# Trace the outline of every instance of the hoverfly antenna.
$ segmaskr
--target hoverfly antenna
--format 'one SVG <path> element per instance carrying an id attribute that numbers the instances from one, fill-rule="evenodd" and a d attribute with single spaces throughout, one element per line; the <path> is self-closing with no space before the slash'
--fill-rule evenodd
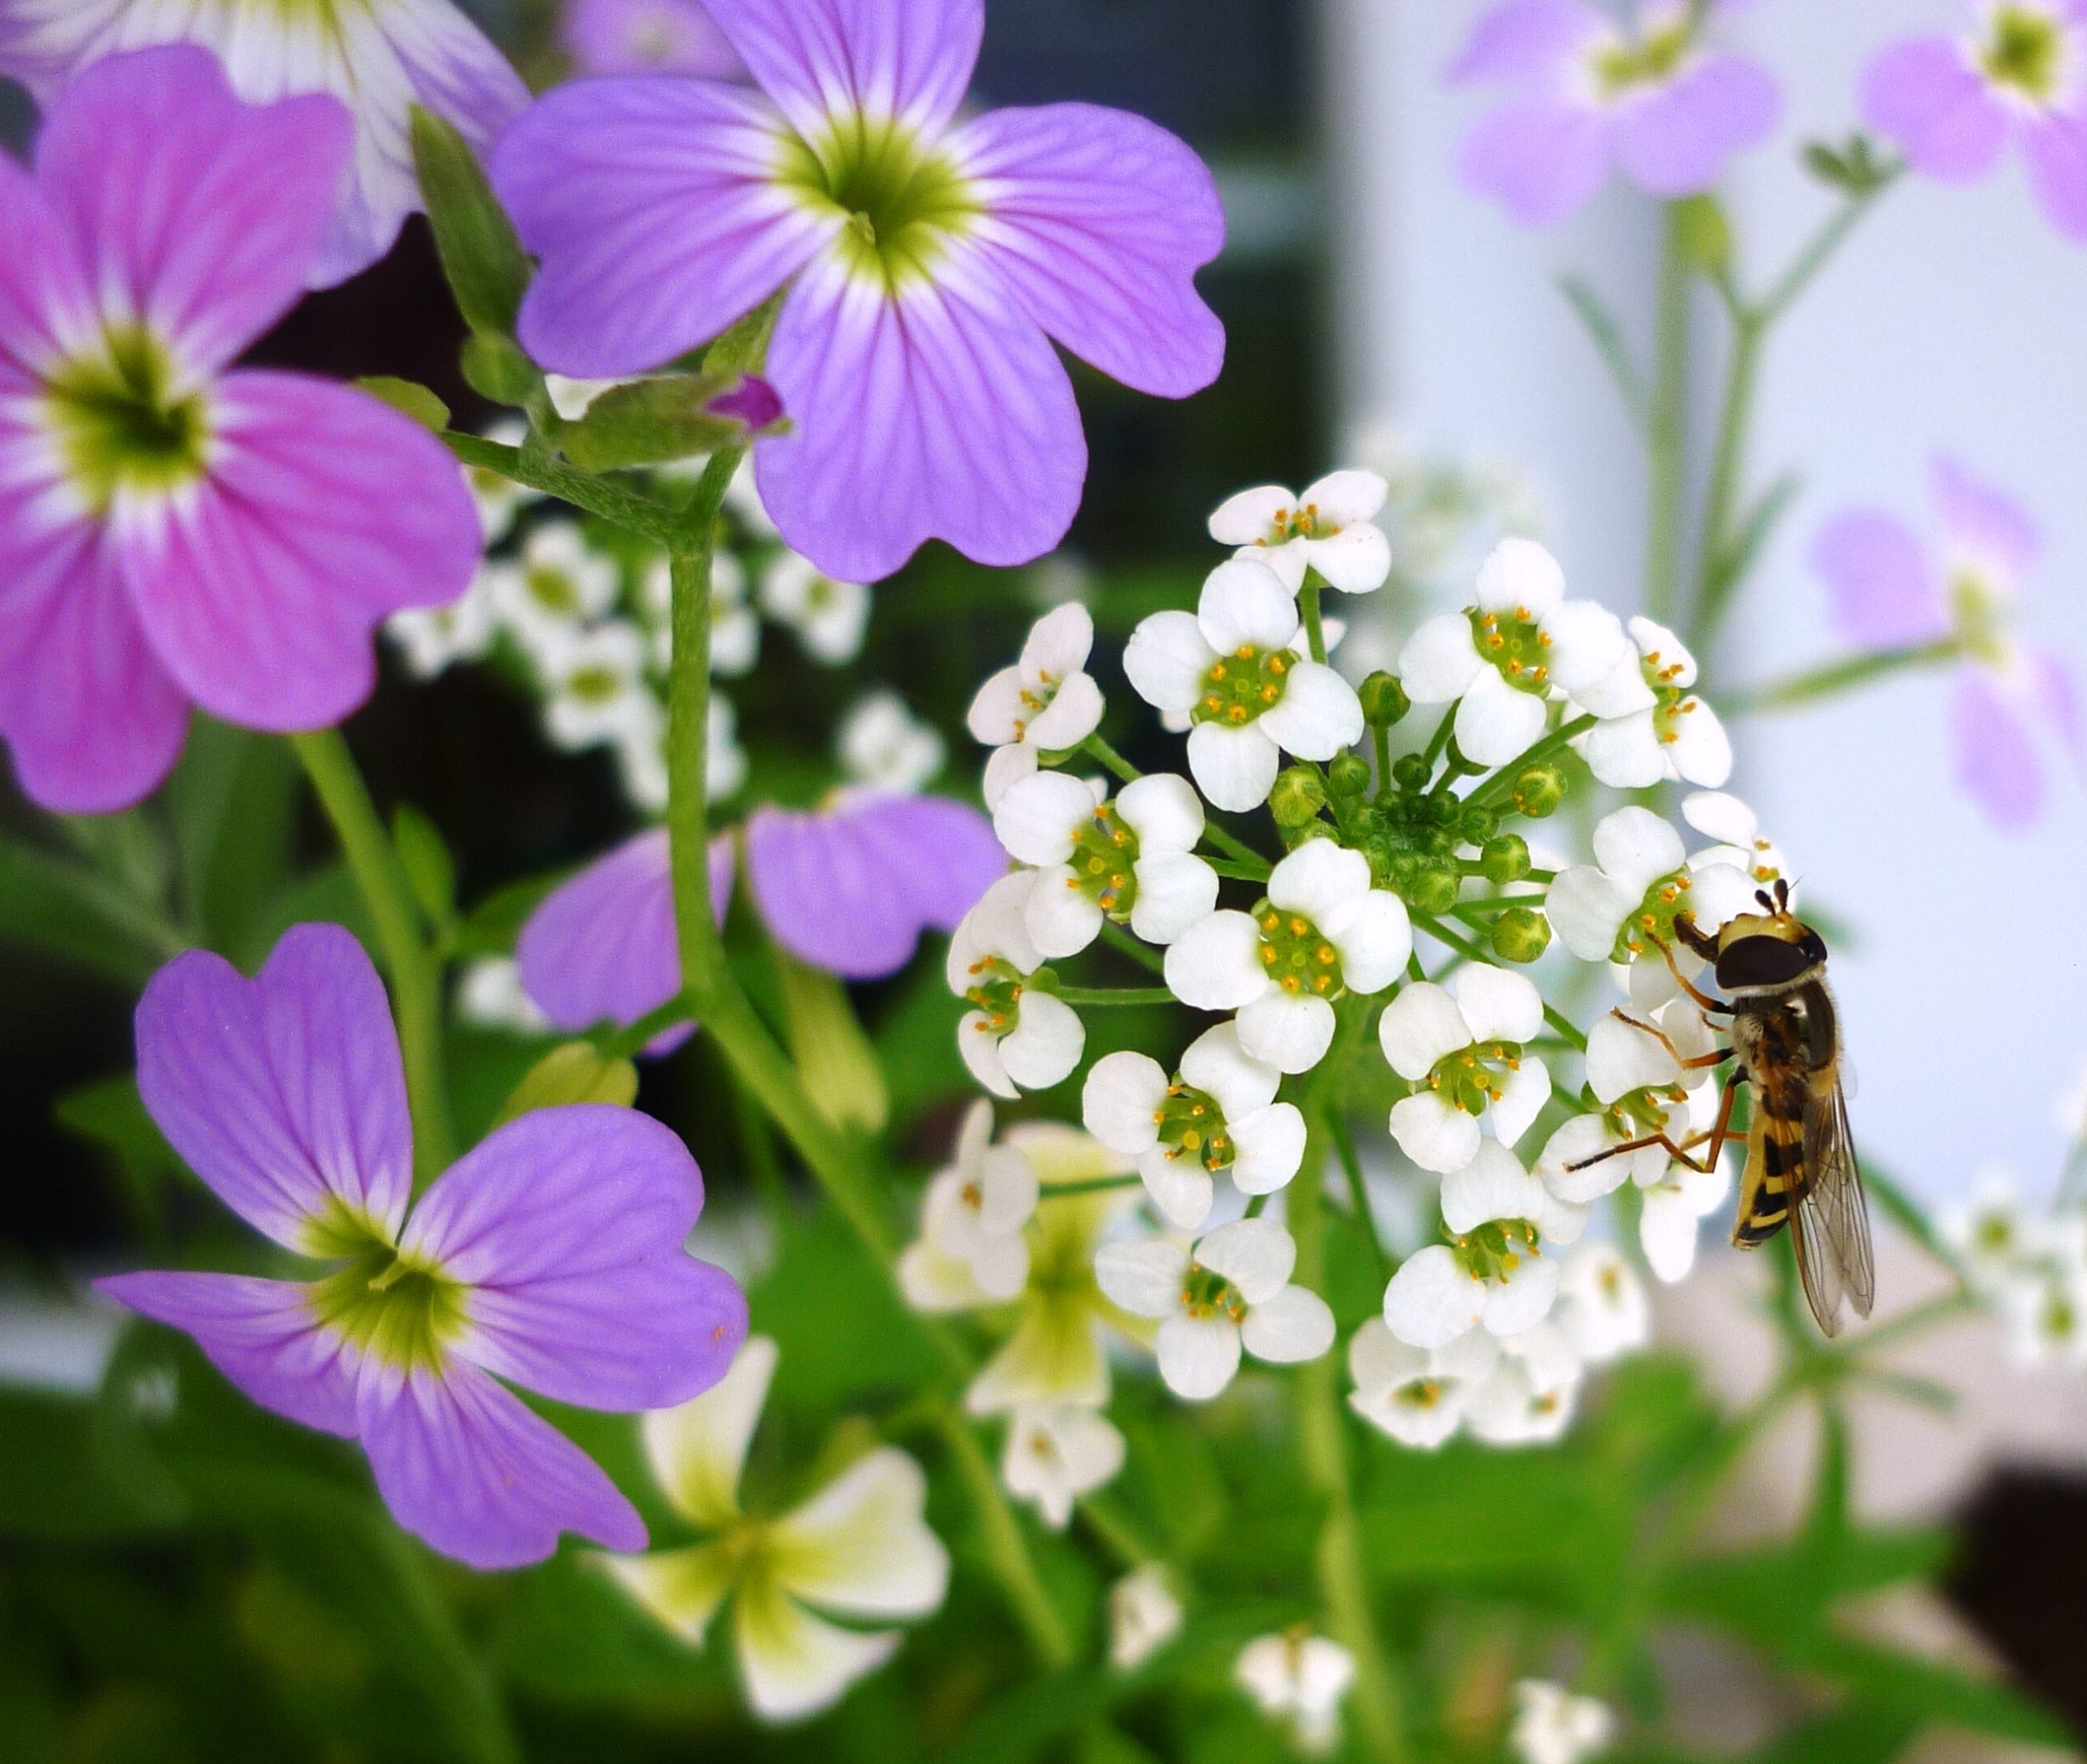
<path id="1" fill-rule="evenodd" d="M 1787 912 L 1790 895 L 1790 884 L 1787 879 L 1779 877 L 1775 884 L 1775 892 L 1778 906 L 1780 910 Z"/>
<path id="2" fill-rule="evenodd" d="M 1771 897 L 1766 889 L 1757 890 L 1755 898 L 1761 907 L 1766 911 L 1772 913 L 1776 911 L 1776 902 Z"/>

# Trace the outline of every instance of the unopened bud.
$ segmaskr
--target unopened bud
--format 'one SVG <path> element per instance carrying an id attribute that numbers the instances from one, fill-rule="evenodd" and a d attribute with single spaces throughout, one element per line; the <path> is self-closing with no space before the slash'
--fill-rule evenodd
<path id="1" fill-rule="evenodd" d="M 1401 790 L 1416 793 L 1425 791 L 1433 769 L 1425 757 L 1419 754 L 1408 754 L 1395 761 L 1392 768 L 1393 780 Z"/>
<path id="2" fill-rule="evenodd" d="M 1370 727 L 1388 729 L 1401 721 L 1410 711 L 1410 700 L 1398 677 L 1380 669 L 1367 677 L 1357 690 L 1366 721 Z"/>
<path id="3" fill-rule="evenodd" d="M 1492 951 L 1505 961 L 1518 964 L 1533 963 L 1546 952 L 1551 937 L 1548 920 L 1540 913 L 1529 908 L 1515 908 L 1496 917 L 1489 936 Z"/>
<path id="4" fill-rule="evenodd" d="M 1416 871 L 1406 884 L 1404 897 L 1414 911 L 1431 915 L 1441 915 L 1455 907 L 1461 889 L 1461 878 L 1455 871 L 1432 867 Z"/>
<path id="5" fill-rule="evenodd" d="M 1327 767 L 1328 786 L 1335 795 L 1347 796 L 1360 795 L 1369 789 L 1371 776 L 1369 764 L 1359 756 L 1351 752 L 1338 755 Z"/>
<path id="6" fill-rule="evenodd" d="M 1326 785 L 1315 769 L 1298 765 L 1286 769 L 1277 776 L 1270 796 L 1270 809 L 1279 825 L 1293 827 L 1304 826 L 1315 818 L 1327 802 Z"/>
<path id="7" fill-rule="evenodd" d="M 1486 880 L 1497 885 L 1514 882 L 1528 875 L 1532 865 L 1526 842 L 1517 835 L 1502 835 L 1487 840 L 1482 846 L 1479 862 Z"/>
<path id="8" fill-rule="evenodd" d="M 1563 801 L 1566 792 L 1566 778 L 1561 769 L 1550 765 L 1529 766 L 1516 777 L 1511 796 L 1518 812 L 1529 818 L 1542 818 L 1555 812 Z"/>
<path id="9" fill-rule="evenodd" d="M 1482 846 L 1493 838 L 1498 831 L 1499 817 L 1494 811 L 1483 808 L 1472 807 L 1461 809 L 1458 824 L 1458 831 L 1463 842 Z"/>

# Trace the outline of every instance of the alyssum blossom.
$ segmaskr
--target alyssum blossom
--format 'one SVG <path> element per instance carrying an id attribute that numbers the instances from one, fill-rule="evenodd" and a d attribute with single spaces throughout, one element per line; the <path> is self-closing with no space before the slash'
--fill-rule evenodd
<path id="1" fill-rule="evenodd" d="M 1700 1008 L 1680 999 L 1643 1024 L 1614 1012 L 1599 1018 L 1588 1029 L 1585 1061 L 1586 1084 L 1599 1107 L 1563 1122 L 1546 1142 L 1534 1170 L 1562 1201 L 1581 1205 L 1613 1191 L 1628 1179 L 1646 1187 L 1663 1177 L 1670 1154 L 1656 1143 L 1626 1153 L 1614 1149 L 1663 1132 L 1679 1144 L 1689 1136 L 1691 1091 L 1706 1082 L 1706 1072 L 1683 1069 L 1681 1059 L 1707 1056 L 1715 1043 Z"/>
<path id="2" fill-rule="evenodd" d="M 1264 1714 L 1288 1726 L 1299 1749 L 1312 1756 L 1331 1752 L 1339 1735 L 1339 1709 L 1354 1678 L 1355 1661 L 1348 1650 L 1329 1638 L 1299 1629 L 1258 1638 L 1246 1643 L 1234 1664 L 1234 1678 Z"/>
<path id="3" fill-rule="evenodd" d="M 1580 1764 L 1605 1749 L 1614 1739 L 1617 1723 L 1608 1706 L 1597 1699 L 1578 1696 L 1548 1680 L 1522 1679 L 1513 1686 L 1516 1711 L 1508 1739 L 1520 1764 Z"/>
<path id="4" fill-rule="evenodd" d="M 1632 644 L 1609 678 L 1574 693 L 1576 704 L 1601 719 L 1582 739 L 1582 752 L 1598 780 L 1621 789 L 1644 788 L 1669 778 L 1714 788 L 1724 785 L 1732 771 L 1732 748 L 1721 723 L 1705 702 L 1690 690 L 1698 677 L 1696 659 L 1670 628 L 1638 615 L 1626 627 Z"/>
<path id="5" fill-rule="evenodd" d="M 421 198 L 409 139 L 410 112 L 418 105 L 453 124 L 474 148 L 484 148 L 527 101 L 527 89 L 499 51 L 451 0 L 352 0 L 352 3 L 283 3 L 283 0 L 188 0 L 170 6 L 152 0 L 10 0 L 0 11 L 0 73 L 22 80 L 47 109 L 69 82 L 103 57 L 158 45 L 193 43 L 221 58 L 233 91 L 250 104 L 324 92 L 345 105 L 354 120 L 353 151 L 336 179 L 303 196 L 323 233 L 312 250 L 281 271 L 313 288 L 333 285 L 384 256 Z"/>
<path id="6" fill-rule="evenodd" d="M 789 544 L 838 580 L 877 581 L 933 536 L 986 563 L 1025 562 L 1051 549 L 1070 525 L 1087 466 L 1078 411 L 1052 339 L 1137 390 L 1180 398 L 1210 384 L 1222 362 L 1223 330 L 1194 290 L 1194 272 L 1217 255 L 1224 224 L 1211 174 L 1181 142 L 1141 119 L 1088 105 L 1057 105 L 957 119 L 983 33 L 983 0 L 709 0 L 709 14 L 750 70 L 758 90 L 680 77 L 587 81 L 552 92 L 508 129 L 491 162 L 495 186 L 541 267 L 521 311 L 520 337 L 534 358 L 559 372 L 592 377 L 646 373 L 694 349 L 786 286 L 766 368 L 796 426 L 757 448 L 761 496 Z"/>
<path id="7" fill-rule="evenodd" d="M 968 712 L 968 727 L 976 740 L 993 748 L 985 770 L 982 792 L 988 809 L 996 810 L 1000 799 L 1013 784 L 1036 772 L 1040 754 L 1076 748 L 1098 728 L 1105 706 L 1099 688 L 1085 670 L 1093 640 L 1092 618 L 1083 605 L 1070 602 L 1039 618 L 1027 637 L 1017 663 L 992 674 L 979 689 Z"/>
<path id="8" fill-rule="evenodd" d="M 1528 977 L 1482 963 L 1460 968 L 1452 981 L 1454 993 L 1430 981 L 1402 986 L 1379 1018 L 1379 1039 L 1386 1059 L 1396 1074 L 1419 1087 L 1390 1110 L 1390 1131 L 1403 1152 L 1423 1169 L 1445 1174 L 1464 1167 L 1479 1151 L 1480 1115 L 1489 1119 L 1499 1143 L 1511 1148 L 1535 1120 L 1551 1096 L 1551 1076 L 1542 1061 L 1523 1050 L 1542 1030 L 1542 1001 Z"/>
<path id="9" fill-rule="evenodd" d="M 1206 580 L 1195 615 L 1176 610 L 1158 612 L 1141 622 L 1125 650 L 1123 668 L 1134 689 L 1176 725 L 1189 730 L 1186 756 L 1201 793 L 1220 809 L 1243 813 L 1266 801 L 1284 750 L 1305 760 L 1327 761 L 1361 738 L 1364 726 L 1355 690 L 1333 668 L 1302 653 L 1303 628 L 1293 595 L 1268 564 L 1248 556 L 1222 564 Z"/>
<path id="10" fill-rule="evenodd" d="M 315 262 L 353 143 L 348 113 L 323 95 L 248 107 L 204 50 L 170 46 L 96 62 L 52 103 L 37 142 L 34 174 L 0 154 L 0 725 L 27 793 L 59 811 L 99 813 L 135 805 L 161 781 L 182 747 L 192 702 L 227 721 L 274 731 L 313 730 L 338 721 L 366 698 L 376 677 L 371 630 L 396 609 L 452 601 L 467 588 L 479 558 L 480 524 L 457 466 L 426 430 L 370 395 L 304 377 L 232 364 L 294 303 Z"/>
<path id="11" fill-rule="evenodd" d="M 1731 1 L 1648 0 L 1628 32 L 1603 9 L 1579 0 L 1502 0 L 1481 16 L 1449 73 L 1452 82 L 1498 83 L 1510 88 L 1509 99 L 1474 128 L 1460 155 L 1460 174 L 1469 187 L 1499 201 L 1518 223 L 1537 227 L 1564 220 L 1596 192 L 1613 164 L 1641 189 L 1665 198 L 1710 188 L 1732 155 L 1763 141 L 1780 116 L 1780 97 L 1770 75 L 1755 62 L 1710 48 L 1703 40 L 1704 25 Z"/>
<path id="12" fill-rule="evenodd" d="M 1120 1672 L 1135 1669 L 1180 1632 L 1184 1615 L 1180 1602 L 1160 1564 L 1149 1563 L 1124 1576 L 1110 1588 L 1109 1598 L 1110 1632 L 1109 1656 L 1110 1665 Z"/>
<path id="13" fill-rule="evenodd" d="M 1035 1506 L 1048 1526 L 1061 1531 L 1069 1522 L 1075 1500 L 1112 1480 L 1123 1464 L 1127 1445 L 1123 1434 L 1097 1409 L 1079 1405 L 1018 1409 L 1011 1418 L 1002 1462 L 1002 1478 L 1010 1493 Z"/>
<path id="14" fill-rule="evenodd" d="M 1412 933 L 1405 904 L 1394 893 L 1373 887 L 1369 861 L 1361 853 L 1326 840 L 1313 840 L 1274 866 L 1264 897 L 1251 913 L 1221 909 L 1186 931 L 1167 951 L 1164 977 L 1176 996 L 1197 1009 L 1237 1011 L 1239 1043 L 1247 1055 L 1286 1074 L 1308 1072 L 1325 1056 L 1335 1030 L 1335 1002 L 1348 991 L 1366 995 L 1379 992 L 1396 981 L 1412 952 Z"/>
<path id="15" fill-rule="evenodd" d="M 1030 1258 L 1025 1229 L 1037 1207 L 1040 1185 L 1033 1164 L 1016 1146 L 992 1144 L 993 1118 L 991 1106 L 981 1100 L 965 1114 L 951 1165 L 932 1178 L 922 1206 L 922 1244 L 926 1252 L 962 1263 L 968 1280 L 986 1299 L 1005 1301 L 1020 1292 L 1028 1280 Z"/>
<path id="16" fill-rule="evenodd" d="M 1748 910 L 1758 884 L 1749 872 L 1725 860 L 1697 866 L 1689 859 L 1680 836 L 1670 823 L 1648 810 L 1633 805 L 1615 811 L 1599 822 L 1591 838 L 1595 864 L 1570 867 L 1559 874 L 1546 893 L 1545 912 L 1562 942 L 1584 961 L 1637 959 L 1636 966 L 1665 970 L 1659 946 L 1674 946 L 1674 919 L 1686 911 L 1700 929 L 1712 932 L 1737 912 Z"/>
<path id="17" fill-rule="evenodd" d="M 1348 1400 L 1356 1413 L 1400 1444 L 1426 1450 L 1437 1448 L 1457 1433 L 1474 1393 L 1494 1369 L 1501 1355 L 1498 1339 L 1484 1330 L 1467 1330 L 1442 1347 L 1424 1351 L 1397 1338 L 1380 1317 L 1372 1317 L 1359 1326 L 1349 1343 L 1348 1365 L 1354 1387 Z"/>
<path id="18" fill-rule="evenodd" d="M 1024 871 L 993 883 L 965 915 L 951 938 L 945 970 L 950 990 L 973 1006 L 958 1024 L 959 1051 L 975 1080 L 993 1094 L 1012 1099 L 1022 1089 L 1046 1089 L 1062 1081 L 1076 1068 L 1085 1045 L 1085 1027 L 1073 1007 L 1030 981 L 1044 960 L 1026 928 L 1031 894 L 1041 884 L 1038 871 Z"/>
<path id="19" fill-rule="evenodd" d="M 633 1111 L 586 1104 L 539 1109 L 497 1129 L 412 1204 L 412 1139 L 400 1056 L 382 983 L 358 943 L 338 926 L 293 928 L 251 981 L 207 952 L 177 957 L 148 986 L 137 1012 L 139 1091 L 156 1123 L 201 1178 L 247 1223 L 324 1270 L 293 1281 L 194 1272 L 136 1272 L 99 1281 L 99 1290 L 137 1312 L 185 1330 L 248 1396 L 299 1423 L 360 1441 L 394 1517 L 434 1547 L 482 1568 L 510 1567 L 548 1556 L 565 1529 L 623 1550 L 643 1547 L 646 1528 L 629 1502 L 578 1447 L 523 1405 L 502 1379 L 567 1403 L 631 1412 L 662 1408 L 704 1391 L 722 1375 L 746 1330 L 745 1299 L 730 1278 L 682 1249 L 704 1198 L 699 1171 L 673 1132 Z"/>
<path id="20" fill-rule="evenodd" d="M 845 1629 L 818 1613 L 885 1622 L 922 1618 L 941 1606 L 947 1585 L 949 1554 L 922 1517 L 927 1482 L 915 1460 L 893 1447 L 880 1447 L 858 1458 L 801 1503 L 778 1515 L 748 1511 L 740 1491 L 745 1462 L 779 1356 L 773 1341 L 754 1336 L 713 1391 L 645 1418 L 644 1440 L 655 1480 L 680 1515 L 707 1537 L 695 1545 L 607 1559 L 616 1579 L 663 1624 L 690 1643 L 699 1646 L 717 1613 L 730 1601 L 735 1654 L 748 1704 L 762 1719 L 779 1722 L 803 1718 L 837 1701 L 854 1681 L 884 1665 L 900 1646 L 898 1631 Z"/>
<path id="21" fill-rule="evenodd" d="M 1294 594 L 1304 585 L 1308 571 L 1315 571 L 1329 586 L 1354 594 L 1380 589 L 1391 572 L 1389 538 L 1374 520 L 1389 494 L 1386 480 L 1374 472 L 1350 470 L 1332 473 L 1296 496 L 1279 487 L 1264 487 L 1237 492 L 1211 515 L 1208 525 L 1212 539 L 1239 548 L 1235 555 L 1263 560 Z"/>

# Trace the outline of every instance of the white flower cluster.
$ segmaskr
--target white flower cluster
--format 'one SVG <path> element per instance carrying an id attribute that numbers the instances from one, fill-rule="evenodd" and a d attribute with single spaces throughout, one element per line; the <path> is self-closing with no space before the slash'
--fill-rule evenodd
<path id="1" fill-rule="evenodd" d="M 1940 1214 L 1937 1222 L 1943 1241 L 1952 1249 L 1972 1294 L 2000 1316 L 2014 1358 L 2026 1366 L 2057 1365 L 2087 1369 L 2087 1204 L 2076 1193 L 2045 1211 L 2033 1211 L 2024 1202 L 2011 1175 L 1997 1166 L 1982 1171 L 1969 1197 Z"/>

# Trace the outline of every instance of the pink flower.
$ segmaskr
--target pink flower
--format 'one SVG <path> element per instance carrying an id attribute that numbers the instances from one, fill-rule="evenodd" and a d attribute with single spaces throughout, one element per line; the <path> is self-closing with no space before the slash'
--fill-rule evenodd
<path id="1" fill-rule="evenodd" d="M 478 519 L 460 470 L 435 438 L 373 397 L 311 378 L 232 365 L 295 302 L 324 237 L 352 141 L 348 115 L 332 98 L 310 95 L 256 108 L 238 102 L 209 54 L 178 46 L 109 59 L 90 67 L 48 112 L 31 172 L 0 155 L 0 726 L 24 790 L 47 808 L 90 814 L 125 808 L 150 793 L 179 754 L 192 702 L 227 721 L 267 730 L 307 730 L 337 721 L 365 699 L 375 680 L 372 629 L 393 611 L 453 601 L 468 585 L 480 553 Z"/>
<path id="2" fill-rule="evenodd" d="M 1844 639 L 1864 650 L 1896 650 L 1953 642 L 1962 653 L 1950 719 L 1959 779 L 1998 826 L 2014 831 L 2033 822 L 2041 811 L 2044 792 L 2036 738 L 2039 729 L 2058 738 L 2079 759 L 2087 753 L 2073 681 L 2057 657 L 2015 641 L 2008 624 L 2017 587 L 2041 550 L 2041 535 L 2019 505 L 1945 457 L 1934 465 L 1934 487 L 1942 545 L 1934 552 L 1899 518 L 1878 509 L 1851 509 L 1829 520 L 1815 542 L 1814 561 L 1829 587 L 1832 620 Z"/>
<path id="3" fill-rule="evenodd" d="M 2074 240 L 2087 243 L 2087 0 L 1987 0 L 1973 7 L 1979 27 L 1965 37 L 1921 37 L 1895 43 L 1873 59 L 1862 77 L 1860 103 L 1866 125 L 1896 143 L 1915 169 L 1938 180 L 1963 183 L 1990 173 L 2011 138 L 2021 147 L 2032 190 L 2052 225 Z"/>
<path id="4" fill-rule="evenodd" d="M 1210 173 L 1182 142 L 1141 118 L 1088 105 L 1063 104 L 955 120 L 982 40 L 983 0 L 710 0 L 708 11 L 752 73 L 759 90 L 679 77 L 585 81 L 551 93 L 516 121 L 494 152 L 492 179 L 541 270 L 521 310 L 520 339 L 547 368 L 585 379 L 645 373 L 695 348 L 787 285 L 766 369 L 795 425 L 757 448 L 762 500 L 788 542 L 833 579 L 867 584 L 889 576 L 931 536 L 988 564 L 1025 562 L 1052 549 L 1068 529 L 1083 485 L 1087 453 L 1070 382 L 1052 341 L 1137 390 L 1181 398 L 1211 383 L 1222 364 L 1223 330 L 1194 289 L 1194 273 L 1218 253 L 1224 222 Z"/>
<path id="5" fill-rule="evenodd" d="M 336 925 L 292 928 L 252 981 L 204 951 L 178 957 L 148 986 L 137 1012 L 139 1091 L 153 1119 L 198 1175 L 247 1223 L 322 1269 L 293 1281 L 203 1272 L 139 1272 L 98 1281 L 99 1289 L 138 1312 L 186 1331 L 249 1398 L 301 1424 L 360 1441 L 394 1517 L 435 1548 L 483 1569 L 511 1567 L 547 1557 L 567 1529 L 618 1551 L 643 1548 L 646 1529 L 631 1504 L 579 1447 L 521 1403 L 509 1383 L 566 1403 L 626 1413 L 668 1408 L 707 1390 L 723 1376 L 746 1332 L 746 1300 L 732 1279 L 682 1248 L 703 1204 L 701 1173 L 672 1131 L 634 1111 L 585 1104 L 536 1110 L 496 1131 L 412 1203 L 411 1131 L 400 1056 L 382 983 L 355 938 Z"/>
<path id="6" fill-rule="evenodd" d="M 1597 192 L 1613 164 L 1644 191 L 1668 198 L 1701 192 L 1714 183 L 1733 153 L 1761 143 L 1775 127 L 1781 102 L 1773 80 L 1757 63 L 1706 46 L 1695 8 L 1673 0 L 1644 6 L 1634 31 L 1624 31 L 1604 11 L 1580 0 L 1503 0 L 1480 17 L 1448 77 L 1454 82 L 1494 82 L 1509 88 L 1508 101 L 1481 121 L 1466 141 L 1459 169 L 1467 185 L 1499 201 L 1517 222 L 1530 226 L 1551 225 L 1571 215 Z"/>

